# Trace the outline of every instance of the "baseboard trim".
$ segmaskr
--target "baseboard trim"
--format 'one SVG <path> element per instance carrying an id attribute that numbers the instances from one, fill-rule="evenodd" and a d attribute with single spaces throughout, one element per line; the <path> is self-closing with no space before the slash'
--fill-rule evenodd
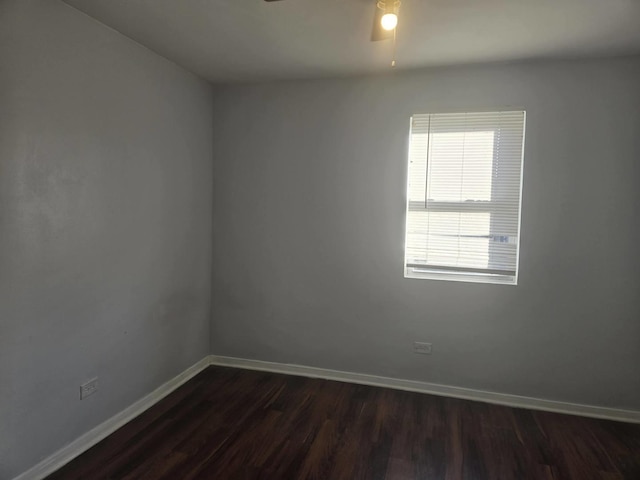
<path id="1" fill-rule="evenodd" d="M 632 423 L 640 423 L 640 411 L 623 410 L 596 406 L 578 404 L 471 389 L 411 380 L 400 379 L 290 364 L 285 364 L 233 357 L 211 355 L 210 365 L 224 366 L 325 379 L 351 383 L 383 387 L 476 401 L 513 407 L 567 414 Z"/>
<path id="2" fill-rule="evenodd" d="M 114 432 L 118 429 L 138 416 L 192 378 L 210 365 L 210 357 L 205 357 L 133 404 L 81 436 L 28 470 L 14 478 L 13 480 L 40 480 L 51 474 Z"/>
<path id="3" fill-rule="evenodd" d="M 403 390 L 521 408 L 567 414 L 632 423 L 640 423 L 640 411 L 625 410 L 578 404 L 471 389 L 425 382 L 319 368 L 300 365 L 279 363 L 225 356 L 210 355 L 204 358 L 135 403 L 91 430 L 13 479 L 14 480 L 41 480 L 54 472 L 138 416 L 209 366 L 213 365 L 286 374 Z"/>

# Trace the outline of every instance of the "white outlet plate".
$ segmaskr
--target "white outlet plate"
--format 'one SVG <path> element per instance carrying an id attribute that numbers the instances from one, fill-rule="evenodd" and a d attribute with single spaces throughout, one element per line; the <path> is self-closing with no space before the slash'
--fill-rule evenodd
<path id="1" fill-rule="evenodd" d="M 420 354 L 429 355 L 432 353 L 432 345 L 431 343 L 423 342 L 416 342 L 418 341 L 414 342 L 414 348 L 413 346 L 414 353 Z"/>
<path id="2" fill-rule="evenodd" d="M 98 377 L 90 380 L 80 386 L 80 398 L 81 400 L 95 393 L 98 389 Z"/>

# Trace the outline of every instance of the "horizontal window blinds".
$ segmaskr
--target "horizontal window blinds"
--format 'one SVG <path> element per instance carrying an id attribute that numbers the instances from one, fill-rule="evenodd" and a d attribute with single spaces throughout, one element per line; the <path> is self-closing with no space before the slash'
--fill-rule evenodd
<path id="1" fill-rule="evenodd" d="M 525 111 L 502 111 L 498 112 L 423 114 L 413 116 L 410 137 L 406 247 L 405 261 L 408 273 L 426 271 L 515 276 L 517 269 Z"/>

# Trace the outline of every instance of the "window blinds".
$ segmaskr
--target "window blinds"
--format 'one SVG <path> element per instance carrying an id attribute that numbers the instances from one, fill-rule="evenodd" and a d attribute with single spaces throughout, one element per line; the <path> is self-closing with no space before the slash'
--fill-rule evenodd
<path id="1" fill-rule="evenodd" d="M 408 181 L 408 198 L 405 260 L 406 276 L 419 277 L 435 273 L 467 280 L 483 276 L 514 284 L 517 274 L 519 238 L 521 186 L 525 116 L 525 111 L 494 112 L 422 114 L 412 116 L 409 156 Z"/>

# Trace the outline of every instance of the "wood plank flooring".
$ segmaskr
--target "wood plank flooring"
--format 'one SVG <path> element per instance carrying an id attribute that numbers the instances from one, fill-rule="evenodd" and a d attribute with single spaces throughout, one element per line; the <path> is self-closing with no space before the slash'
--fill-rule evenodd
<path id="1" fill-rule="evenodd" d="M 163 480 L 216 479 L 335 479 L 522 480 L 531 479 L 592 480 L 640 480 L 640 425 L 636 425 L 505 407 L 415 393 L 315 379 L 218 367 L 210 367 L 137 418 L 48 478 L 52 480 L 144 479 Z"/>

